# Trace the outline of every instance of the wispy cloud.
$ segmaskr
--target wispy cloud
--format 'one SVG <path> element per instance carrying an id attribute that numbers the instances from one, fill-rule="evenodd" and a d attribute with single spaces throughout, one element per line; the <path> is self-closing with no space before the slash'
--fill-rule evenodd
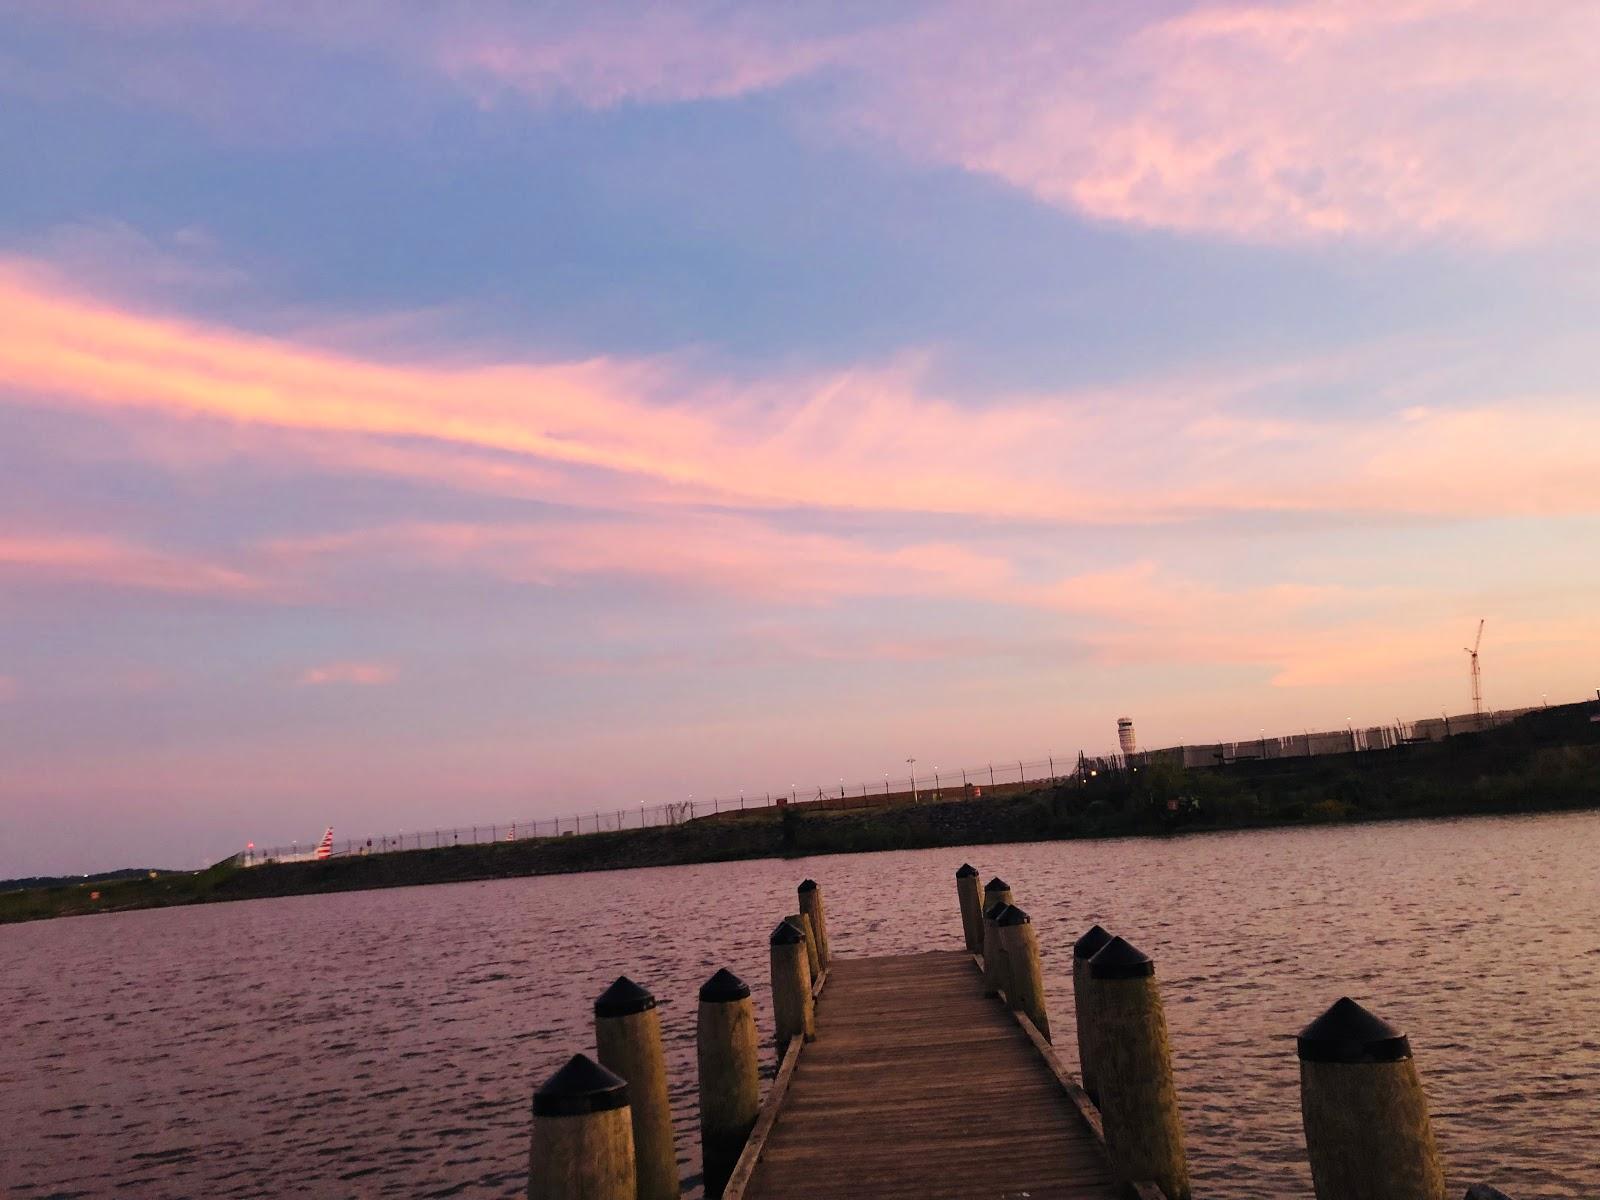
<path id="1" fill-rule="evenodd" d="M 1008 559 L 950 543 L 903 541 L 885 547 L 821 533 L 785 531 L 759 519 L 735 514 L 681 512 L 668 516 L 563 518 L 538 524 L 411 523 L 308 538 L 278 540 L 260 548 L 263 554 L 289 571 L 322 577 L 346 567 L 463 572 L 536 586 L 557 586 L 577 580 L 633 580 L 662 584 L 679 591 L 809 605 L 862 596 L 973 596 L 1009 579 L 1012 569 Z"/>
<path id="2" fill-rule="evenodd" d="M 1045 201 L 1101 220 L 1252 240 L 1291 241 L 1341 236 L 1403 241 L 1440 236 L 1500 244 L 1583 232 L 1582 214 L 1600 192 L 1600 157 L 1583 133 L 1600 115 L 1600 93 L 1583 51 L 1600 35 L 1600 12 L 1578 0 L 1512 10 L 1491 0 L 1419 0 L 1393 5 L 1321 0 L 1286 4 L 1227 3 L 1187 7 L 1169 16 L 1114 22 L 1097 10 L 1023 5 L 999 17 L 956 5 L 921 25 L 904 58 L 913 68 L 864 84 L 856 116 L 914 153 L 955 162 L 1008 181 Z"/>
<path id="3" fill-rule="evenodd" d="M 386 685 L 393 682 L 398 676 L 398 669 L 391 664 L 372 662 L 340 661 L 307 668 L 298 676 L 298 683 L 302 686 L 318 686 L 341 685 L 369 687 Z"/>
<path id="4" fill-rule="evenodd" d="M 1511 7 L 1497 0 L 1308 0 L 1107 6 L 1028 2 L 981 8 L 951 0 L 897 13 L 806 15 L 773 6 L 627 5 L 565 10 L 496 3 L 441 8 L 397 24 L 383 4 L 343 4 L 318 12 L 257 3 L 218 5 L 184 1 L 155 5 L 66 3 L 22 6 L 35 21 L 83 27 L 112 40 L 119 52 L 78 54 L 49 76 L 0 60 L 0 86 L 71 87 L 56 77 L 78 72 L 80 88 L 119 88 L 129 99 L 206 112 L 242 110 L 262 122 L 280 120 L 265 100 L 218 104 L 233 91 L 280 89 L 276 73 L 220 75 L 197 41 L 171 47 L 160 39 L 209 27 L 246 27 L 281 40 L 277 45 L 331 48 L 466 91 L 486 106 L 513 99 L 601 108 L 732 99 L 808 80 L 803 119 L 849 137 L 865 135 L 914 159 L 954 165 L 1001 180 L 1047 203 L 1100 221 L 1271 243 L 1354 237 L 1396 243 L 1439 238 L 1503 245 L 1588 234 L 1587 216 L 1600 196 L 1600 154 L 1590 133 L 1600 119 L 1600 93 L 1589 50 L 1600 37 L 1600 10 L 1585 0 L 1547 0 Z M 313 129 L 332 106 L 320 105 L 301 124 Z M 159 70 L 149 67 L 152 44 L 162 49 Z"/>
<path id="5" fill-rule="evenodd" d="M 1229 512 L 1351 512 L 1454 516 L 1600 512 L 1600 473 L 1592 469 L 1600 432 L 1600 404 L 1587 394 L 1513 396 L 1428 408 L 1409 402 L 1386 410 L 1262 416 L 1261 373 L 1244 368 L 1230 378 L 1157 378 L 1089 391 L 1027 395 L 965 407 L 928 390 L 916 362 L 737 385 L 681 362 L 610 360 L 470 366 L 388 362 L 184 320 L 142 314 L 77 296 L 24 263 L 0 269 L 0 376 L 15 401 L 111 414 L 210 421 L 215 429 L 266 431 L 265 451 L 294 452 L 286 433 L 315 442 L 315 454 L 354 466 L 610 509 L 674 509 L 694 505 L 940 514 L 1071 523 L 1172 521 Z M 1270 384 L 1279 391 L 1316 376 L 1304 367 Z"/>
<path id="6" fill-rule="evenodd" d="M 263 585 L 247 572 L 196 557 L 154 549 L 138 543 L 105 536 L 74 534 L 21 534 L 0 532 L 0 575 L 14 585 L 86 584 L 173 593 L 216 593 L 242 595 L 255 592 Z"/>

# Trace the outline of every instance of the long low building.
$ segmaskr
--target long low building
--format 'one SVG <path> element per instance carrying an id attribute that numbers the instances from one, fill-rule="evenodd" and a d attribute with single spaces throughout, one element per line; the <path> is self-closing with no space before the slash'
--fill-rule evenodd
<path id="1" fill-rule="evenodd" d="M 1228 743 L 1210 743 L 1161 748 L 1094 760 L 1107 766 L 1173 763 L 1188 768 L 1216 766 L 1235 762 L 1307 757 L 1389 749 L 1405 743 L 1435 741 L 1456 735 L 1477 732 L 1509 723 L 1532 709 L 1518 708 L 1478 714 L 1449 715 L 1393 725 L 1306 732 L 1278 737 L 1263 737 Z"/>

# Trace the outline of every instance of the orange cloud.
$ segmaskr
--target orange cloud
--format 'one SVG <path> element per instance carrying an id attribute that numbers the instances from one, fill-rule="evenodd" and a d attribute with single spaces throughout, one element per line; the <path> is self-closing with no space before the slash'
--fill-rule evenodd
<path id="1" fill-rule="evenodd" d="M 305 669 L 300 675 L 298 681 L 301 686 L 348 685 L 358 686 L 381 686 L 392 682 L 398 677 L 398 670 L 390 664 L 346 661 L 329 663 Z"/>
<path id="2" fill-rule="evenodd" d="M 925 392 L 915 363 L 744 385 L 693 377 L 682 363 L 611 361 L 473 366 L 389 363 L 172 318 L 135 314 L 73 295 L 27 264 L 0 265 L 0 377 L 13 401 L 188 422 L 174 453 L 218 430 L 254 431 L 266 451 L 303 454 L 324 462 L 605 509 L 659 511 L 693 505 L 956 514 L 1060 522 L 1150 522 L 1236 511 L 1360 511 L 1451 515 L 1600 511 L 1600 481 L 1591 448 L 1600 443 L 1600 406 L 1585 396 L 1529 396 L 1478 408 L 1260 419 L 1229 411 L 1252 400 L 1263 373 L 1247 370 L 1234 379 L 1160 378 L 1099 391 L 1022 396 L 966 407 Z"/>

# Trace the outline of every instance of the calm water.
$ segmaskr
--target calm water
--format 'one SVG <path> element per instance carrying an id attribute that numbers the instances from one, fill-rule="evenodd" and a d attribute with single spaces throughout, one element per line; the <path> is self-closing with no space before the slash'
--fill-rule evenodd
<path id="1" fill-rule="evenodd" d="M 1006 878 L 1038 925 L 1054 1022 L 1070 1032 L 1070 941 L 1099 920 L 1155 957 L 1166 998 L 1197 1195 L 1244 1198 L 1311 1195 L 1299 1124 L 1294 1031 L 1347 992 L 1411 1034 L 1455 1194 L 1484 1179 L 1520 1200 L 1597 1195 L 1600 1171 L 1600 814 L 1213 835 L 1180 840 L 1016 845 L 658 869 L 152 911 L 0 928 L 0 1196 L 514 1196 L 524 1189 L 531 1089 L 574 1051 L 592 1049 L 589 1002 L 620 971 L 650 985 L 662 1001 L 684 1176 L 696 1178 L 693 1054 L 696 986 L 724 964 L 752 983 L 766 1025 L 766 936 L 807 874 L 823 883 L 836 955 L 882 954 L 958 944 L 953 872 L 963 859 Z"/>

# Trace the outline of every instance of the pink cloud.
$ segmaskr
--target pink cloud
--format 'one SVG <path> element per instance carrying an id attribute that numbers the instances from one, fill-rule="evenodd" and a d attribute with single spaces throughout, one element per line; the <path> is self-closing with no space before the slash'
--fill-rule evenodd
<path id="1" fill-rule="evenodd" d="M 1585 216 L 1600 191 L 1600 162 L 1587 135 L 1600 116 L 1600 93 L 1586 51 L 1600 35 L 1600 13 L 1582 0 L 1552 0 L 1513 10 L 1492 0 L 1419 0 L 1378 6 L 1363 0 L 1301 0 L 1290 4 L 1219 2 L 1153 18 L 1026 2 L 994 11 L 948 2 L 901 21 L 817 35 L 767 11 L 729 18 L 724 10 L 644 10 L 557 28 L 499 16 L 471 31 L 435 30 L 436 63 L 480 92 L 491 85 L 537 98 L 560 95 L 594 107 L 722 98 L 765 90 L 827 70 L 837 83 L 823 109 L 838 128 L 883 136 L 910 154 L 993 175 L 1045 201 L 1102 220 L 1267 242 L 1350 236 L 1395 239 L 1442 236 L 1503 243 L 1584 231 Z"/>
<path id="2" fill-rule="evenodd" d="M 1287 4 L 1229 0 L 1167 11 L 1031 2 L 982 9 L 950 0 L 901 17 L 853 14 L 828 26 L 776 7 L 741 9 L 707 4 L 535 10 L 500 2 L 440 9 L 397 24 L 382 5 L 351 3 L 316 11 L 259 3 L 170 0 L 161 4 L 30 4 L 33 17 L 84 24 L 110 37 L 150 37 L 198 23 L 269 31 L 275 36 L 381 59 L 400 69 L 465 89 L 487 105 L 513 96 L 599 108 L 734 98 L 812 79 L 806 119 L 837 134 L 867 136 L 910 156 L 990 175 L 1052 204 L 1097 220 L 1258 241 L 1359 237 L 1396 241 L 1438 237 L 1502 244 L 1587 233 L 1587 215 L 1600 195 L 1600 159 L 1590 133 L 1600 118 L 1600 91 L 1591 62 L 1600 13 L 1588 0 L 1544 0 L 1513 7 L 1495 0 L 1290 0 Z M 233 96 L 276 81 L 219 77 L 213 63 L 148 40 L 139 54 L 105 53 L 77 84 L 203 115 L 217 109 L 272 126 L 283 97 Z M 0 84 L 56 92 L 67 85 L 0 62 Z"/>
<path id="3" fill-rule="evenodd" d="M 174 593 L 252 593 L 262 585 L 250 575 L 233 568 L 108 537 L 91 535 L 55 534 L 32 535 L 0 533 L 0 575 L 25 583 L 86 583 Z"/>
<path id="4" fill-rule="evenodd" d="M 369 662 L 342 661 L 329 663 L 305 669 L 298 678 L 298 683 L 303 686 L 349 685 L 354 686 L 381 686 L 393 682 L 398 676 L 398 669 L 389 664 Z"/>
<path id="5" fill-rule="evenodd" d="M 1600 408 L 1588 395 L 1533 395 L 1433 411 L 1408 403 L 1388 412 L 1266 418 L 1251 415 L 1266 373 L 1249 369 L 1232 378 L 1157 378 L 1094 391 L 998 398 L 981 407 L 958 405 L 924 389 L 916 361 L 743 385 L 694 375 L 685 362 L 608 360 L 475 366 L 396 363 L 121 309 L 71 294 L 30 263 L 0 268 L 0 376 L 15 401 L 85 410 L 128 420 L 154 417 L 185 423 L 169 449 L 177 461 L 219 438 L 235 453 L 251 448 L 513 494 L 626 511 L 669 511 L 692 505 L 929 513 L 1066 522 L 1149 522 L 1220 512 L 1357 510 L 1448 515 L 1600 511 L 1600 477 L 1586 448 L 1600 443 Z M 1318 378 L 1316 365 L 1277 375 L 1273 388 Z M 1085 445 L 1096 453 L 1072 458 L 1070 448 Z"/>
<path id="6" fill-rule="evenodd" d="M 562 97 L 589 107 L 610 108 L 626 102 L 656 104 L 708 99 L 727 99 L 783 85 L 836 61 L 846 39 L 773 36 L 769 14 L 741 14 L 736 10 L 682 4 L 614 12 L 591 8 L 584 22 L 555 27 L 546 22 L 532 28 L 517 17 L 474 23 L 465 28 L 441 30 L 432 52 L 437 67 L 487 100 L 504 91 L 540 98 Z"/>
<path id="7" fill-rule="evenodd" d="M 1584 51 L 1600 34 L 1600 12 L 1579 0 L 1512 9 L 1489 0 L 1429 0 L 1382 6 L 1360 0 L 1287 4 L 1217 3 L 1119 30 L 1098 11 L 1022 5 L 999 17 L 954 5 L 924 23 L 898 53 L 905 70 L 871 75 L 847 118 L 889 137 L 910 152 L 997 176 L 1055 205 L 1108 221 L 1267 241 L 1346 236 L 1404 239 L 1440 235 L 1501 243 L 1582 230 L 1582 216 L 1600 192 L 1600 161 L 1586 132 L 1600 115 L 1600 92 Z"/>
<path id="8" fill-rule="evenodd" d="M 1010 578 L 1009 560 L 949 543 L 913 542 L 879 548 L 843 537 L 777 529 L 761 520 L 732 514 L 679 512 L 669 518 L 629 517 L 566 519 L 538 524 L 413 523 L 269 543 L 260 550 L 283 571 L 324 578 L 347 565 L 461 571 L 532 585 L 555 586 L 580 579 L 629 578 L 669 585 L 679 590 L 809 605 L 862 595 L 977 595 Z"/>
<path id="9" fill-rule="evenodd" d="M 20 693 L 20 688 L 18 682 L 14 677 L 6 675 L 0 675 L 0 704 L 16 700 Z"/>

